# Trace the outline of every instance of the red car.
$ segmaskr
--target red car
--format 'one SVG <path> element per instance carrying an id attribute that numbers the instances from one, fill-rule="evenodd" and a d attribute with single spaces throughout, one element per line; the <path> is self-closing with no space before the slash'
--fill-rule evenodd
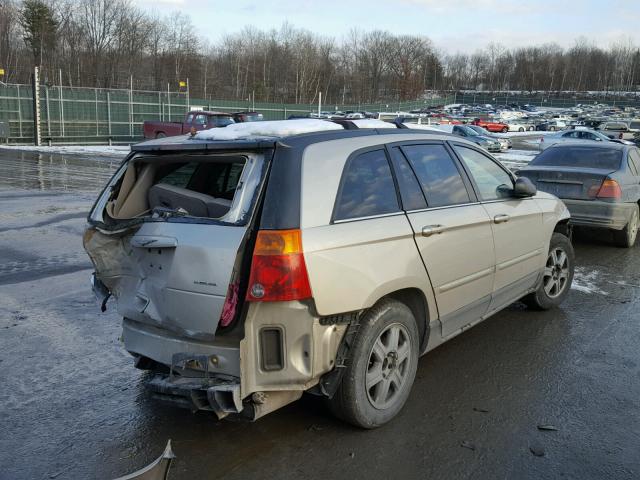
<path id="1" fill-rule="evenodd" d="M 509 127 L 505 123 L 484 120 L 477 118 L 470 124 L 482 127 L 491 132 L 500 132 L 505 133 L 509 131 Z"/>
<path id="2" fill-rule="evenodd" d="M 194 129 L 197 131 L 217 127 L 223 127 L 235 123 L 232 114 L 220 112 L 202 111 L 191 111 L 186 114 L 183 122 L 145 121 L 143 125 L 143 133 L 145 139 L 150 139 L 161 138 L 180 135 L 189 133 Z"/>

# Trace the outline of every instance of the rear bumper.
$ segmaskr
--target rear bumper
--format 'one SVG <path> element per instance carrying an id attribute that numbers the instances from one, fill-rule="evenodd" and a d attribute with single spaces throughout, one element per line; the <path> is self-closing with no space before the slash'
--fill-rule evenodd
<path id="1" fill-rule="evenodd" d="M 303 392 L 316 385 L 322 376 L 334 368 L 337 351 L 347 327 L 342 316 L 319 318 L 311 314 L 309 305 L 301 302 L 255 302 L 250 305 L 244 321 L 244 339 L 219 336 L 211 343 L 180 337 L 172 332 L 124 318 L 122 340 L 127 351 L 139 358 L 138 366 L 145 365 L 147 358 L 167 367 L 169 374 L 156 375 L 148 385 L 155 396 L 192 409 L 213 410 L 219 417 L 242 412 L 243 416 L 255 419 L 300 397 Z M 244 411 L 247 405 L 251 407 L 249 411 Z M 159 371 L 154 364 L 148 365 Z"/>
<path id="2" fill-rule="evenodd" d="M 209 358 L 209 371 L 215 374 L 223 374 L 240 378 L 240 354 L 239 345 L 224 345 L 215 343 L 203 342 L 178 337 L 166 331 L 125 318 L 123 322 L 123 333 L 122 337 L 126 350 L 135 355 L 147 357 L 170 368 L 174 363 L 176 354 L 186 354 L 204 356 Z"/>
<path id="3" fill-rule="evenodd" d="M 571 214 L 571 220 L 572 225 L 606 228 L 617 230 L 621 230 L 625 227 L 629 220 L 636 204 L 632 203 L 613 203 L 594 200 L 576 200 L 562 199 L 569 210 Z"/>

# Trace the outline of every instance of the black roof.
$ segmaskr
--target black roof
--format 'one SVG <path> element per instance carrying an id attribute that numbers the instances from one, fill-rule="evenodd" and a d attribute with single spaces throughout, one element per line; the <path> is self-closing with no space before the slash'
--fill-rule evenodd
<path id="1" fill-rule="evenodd" d="M 275 137 L 271 136 L 258 136 L 232 140 L 219 140 L 201 139 L 187 135 L 168 137 L 143 142 L 131 146 L 132 152 L 202 150 L 254 149 L 271 148 L 277 143 L 295 144 L 298 148 L 325 141 L 363 136 L 396 134 L 439 135 L 439 133 L 422 130 L 405 128 L 398 128 L 390 124 L 390 128 L 376 129 L 358 129 L 355 125 L 343 126 L 346 130 L 330 130 Z M 446 131 L 441 133 L 446 136 Z"/>

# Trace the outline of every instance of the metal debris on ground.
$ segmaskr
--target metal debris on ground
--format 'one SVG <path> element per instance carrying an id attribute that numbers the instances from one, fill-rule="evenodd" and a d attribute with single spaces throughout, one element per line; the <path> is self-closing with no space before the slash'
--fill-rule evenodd
<path id="1" fill-rule="evenodd" d="M 120 477 L 114 480 L 167 480 L 170 466 L 175 456 L 171 447 L 171 441 L 169 439 L 162 455 L 153 462 L 145 467 L 133 473 Z"/>

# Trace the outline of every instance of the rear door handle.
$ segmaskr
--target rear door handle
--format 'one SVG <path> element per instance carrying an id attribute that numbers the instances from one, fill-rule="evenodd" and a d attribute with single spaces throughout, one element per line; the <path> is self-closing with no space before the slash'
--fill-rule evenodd
<path id="1" fill-rule="evenodd" d="M 510 216 L 505 214 L 499 214 L 501 215 L 496 215 L 493 220 L 496 224 L 508 222 L 510 220 Z"/>
<path id="2" fill-rule="evenodd" d="M 435 234 L 440 234 L 446 230 L 446 226 L 438 224 L 436 225 L 432 225 L 424 226 L 422 229 L 422 236 L 427 237 L 428 237 Z"/>

